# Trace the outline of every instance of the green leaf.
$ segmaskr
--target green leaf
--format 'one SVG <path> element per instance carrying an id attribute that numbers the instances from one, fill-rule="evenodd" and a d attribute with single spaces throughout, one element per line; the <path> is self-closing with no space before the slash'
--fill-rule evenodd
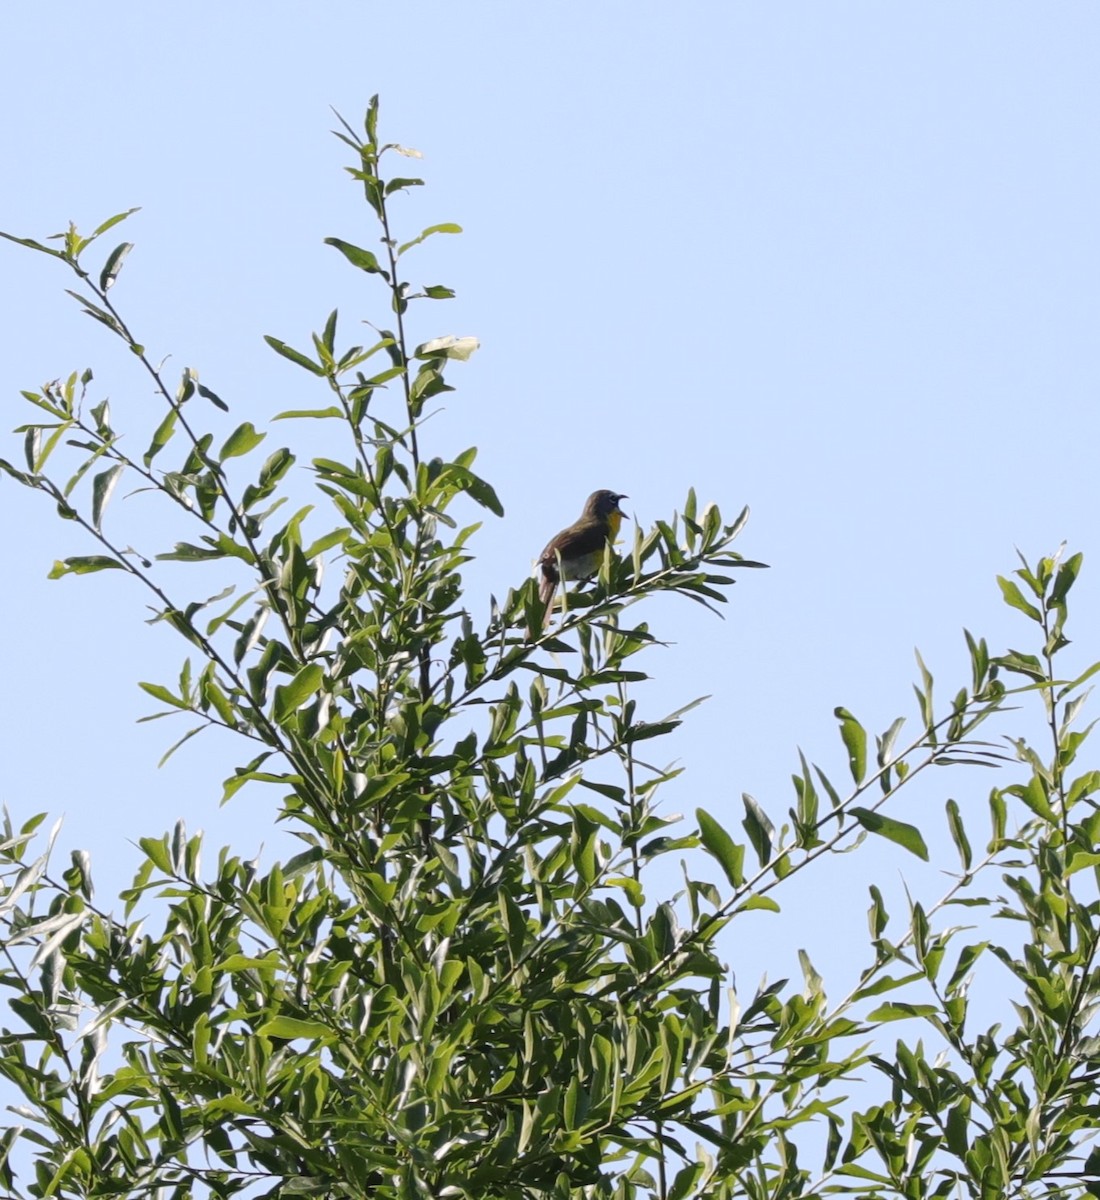
<path id="1" fill-rule="evenodd" d="M 113 250 L 107 259 L 100 276 L 100 289 L 105 292 L 111 288 L 121 269 L 124 261 L 129 252 L 133 249 L 133 243 L 123 242 Z"/>
<path id="2" fill-rule="evenodd" d="M 1064 602 L 1066 596 L 1078 576 L 1083 560 L 1082 553 L 1076 553 L 1065 562 L 1060 565 L 1051 592 L 1051 603 L 1058 604 Z"/>
<path id="3" fill-rule="evenodd" d="M 190 708 L 188 704 L 174 695 L 165 686 L 146 682 L 139 682 L 139 687 L 148 694 L 155 698 L 176 708 L 186 710 Z"/>
<path id="4" fill-rule="evenodd" d="M 0 469 L 25 486 L 34 486 L 32 476 L 24 472 L 17 469 L 10 463 L 6 460 L 0 458 Z"/>
<path id="5" fill-rule="evenodd" d="M 668 1193 L 668 1200 L 685 1200 L 694 1188 L 696 1183 L 705 1169 L 705 1165 L 702 1161 L 690 1162 L 679 1170 L 674 1178 Z"/>
<path id="6" fill-rule="evenodd" d="M 974 968 L 975 964 L 982 954 L 989 946 L 989 942 L 983 941 L 976 944 L 968 945 L 961 951 L 955 968 L 946 987 L 947 995 L 954 993 Z"/>
<path id="7" fill-rule="evenodd" d="M 919 651 L 915 649 L 914 653 L 921 675 L 921 686 L 914 685 L 914 690 L 920 707 L 922 718 L 930 736 L 934 738 L 934 716 L 933 693 L 934 680 L 925 663 Z"/>
<path id="8" fill-rule="evenodd" d="M 994 661 L 996 665 L 1014 673 L 1023 675 L 1037 683 L 1042 684 L 1046 682 L 1046 671 L 1036 656 L 1010 649 L 1005 655 L 998 656 Z"/>
<path id="9" fill-rule="evenodd" d="M 207 678 L 202 681 L 200 689 L 204 701 L 213 707 L 222 723 L 230 728 L 237 728 L 237 720 L 235 712 L 226 695 L 214 678 Z"/>
<path id="10" fill-rule="evenodd" d="M 504 517 L 504 509 L 495 491 L 490 484 L 466 468 L 451 463 L 445 470 L 445 475 L 456 480 L 461 488 L 480 505 L 487 508 L 499 517 Z"/>
<path id="11" fill-rule="evenodd" d="M 445 358 L 466 362 L 479 347 L 480 343 L 476 337 L 449 335 L 433 339 L 418 346 L 414 352 L 414 357 L 418 359 Z"/>
<path id="12" fill-rule="evenodd" d="M 313 695 L 320 689 L 324 678 L 323 668 L 317 664 L 310 664 L 301 668 L 289 683 L 276 687 L 274 712 L 276 721 L 281 722 L 285 721 Z"/>
<path id="13" fill-rule="evenodd" d="M 239 953 L 230 955 L 216 964 L 216 971 L 230 973 L 247 970 L 271 970 L 279 968 L 280 962 L 278 954 L 274 951 L 263 957 L 253 957 Z"/>
<path id="14" fill-rule="evenodd" d="M 101 403 L 92 407 L 90 413 L 95 423 L 96 429 L 100 436 L 108 440 L 111 436 L 109 399 L 104 399 Z"/>
<path id="15" fill-rule="evenodd" d="M 914 826 L 896 820 L 864 808 L 855 807 L 849 810 L 851 816 L 864 828 L 900 845 L 926 862 L 929 858 L 928 849 L 918 829 Z"/>
<path id="16" fill-rule="evenodd" d="M 68 574 L 87 574 L 110 569 L 125 569 L 124 564 L 113 558 L 101 555 L 71 557 L 56 561 L 47 577 L 51 579 L 56 579 Z"/>
<path id="17" fill-rule="evenodd" d="M 82 305 L 85 314 L 100 322 L 117 334 L 123 335 L 123 331 L 117 319 L 111 313 L 95 304 L 84 296 L 77 292 L 70 289 L 65 289 L 66 293 Z"/>
<path id="18" fill-rule="evenodd" d="M 351 530 L 347 527 L 339 527 L 322 536 L 303 549 L 303 555 L 308 560 L 312 560 L 333 547 L 342 543 L 350 536 Z"/>
<path id="19" fill-rule="evenodd" d="M 158 561 L 207 561 L 227 557 L 226 549 L 200 547 L 189 543 L 177 542 L 172 551 L 155 555 Z"/>
<path id="20" fill-rule="evenodd" d="M 339 407 L 331 406 L 323 409 L 309 409 L 287 410 L 275 415 L 272 419 L 277 420 L 310 418 L 332 418 L 345 419 L 345 414 Z"/>
<path id="21" fill-rule="evenodd" d="M 266 751 L 255 758 L 245 766 L 236 768 L 233 776 L 223 782 L 223 795 L 220 803 L 224 804 L 249 781 L 264 782 L 278 782 L 284 780 L 284 776 L 258 771 L 258 767 L 264 763 L 271 755 L 273 751 Z"/>
<path id="22" fill-rule="evenodd" d="M 765 866 L 770 860 L 772 853 L 774 826 L 764 811 L 751 795 L 744 793 L 742 797 L 746 812 L 743 824 L 761 866 Z"/>
<path id="23" fill-rule="evenodd" d="M 27 238 L 22 238 L 0 231 L 0 237 L 19 245 L 59 258 L 65 258 L 65 253 L 43 245 L 33 239 Z"/>
<path id="24" fill-rule="evenodd" d="M 705 848 L 719 862 L 733 887 L 738 888 L 744 883 L 743 864 L 745 847 L 735 843 L 725 829 L 711 815 L 701 808 L 696 808 L 696 815 L 700 828 L 700 838 Z"/>
<path id="25" fill-rule="evenodd" d="M 300 352 L 290 347 L 278 339 L 268 335 L 264 335 L 264 339 L 277 353 L 322 378 L 325 374 L 324 368 Z"/>
<path id="26" fill-rule="evenodd" d="M 630 744 L 663 736 L 679 727 L 681 722 L 677 720 L 670 720 L 661 722 L 639 722 L 625 730 L 622 737 L 623 744 Z"/>
<path id="27" fill-rule="evenodd" d="M 92 519 L 93 526 L 98 532 L 101 527 L 102 516 L 111 495 L 124 470 L 122 464 L 117 464 L 96 475 L 93 479 L 93 496 Z"/>
<path id="28" fill-rule="evenodd" d="M 340 251 L 351 264 L 366 272 L 379 274 L 389 283 L 390 275 L 382 266 L 374 253 L 338 238 L 329 237 L 324 239 L 324 243 L 332 246 Z"/>
<path id="29" fill-rule="evenodd" d="M 932 1017 L 938 1014 L 937 1006 L 930 1004 L 915 1004 L 895 1002 L 882 1005 L 875 1009 L 867 1015 L 867 1021 L 883 1023 L 890 1021 L 920 1017 Z"/>
<path id="30" fill-rule="evenodd" d="M 282 447 L 273 452 L 265 461 L 260 470 L 257 484 L 246 487 L 242 497 L 242 507 L 247 510 L 260 500 L 269 496 L 294 463 L 295 457 L 288 448 Z"/>
<path id="31" fill-rule="evenodd" d="M 262 442 L 266 434 L 257 432 L 251 422 L 244 422 L 231 434 L 224 444 L 221 450 L 220 459 L 225 459 L 245 455 Z"/>
<path id="32" fill-rule="evenodd" d="M 964 871 L 969 871 L 972 863 L 972 849 L 964 828 L 958 803 L 953 799 L 947 799 L 946 808 L 949 828 L 953 840 L 959 853 Z"/>
<path id="33" fill-rule="evenodd" d="M 418 186 L 424 186 L 424 181 L 418 178 L 400 177 L 395 177 L 387 182 L 385 186 L 385 195 L 388 197 L 396 191 Z"/>
<path id="34" fill-rule="evenodd" d="M 908 985 L 919 979 L 923 980 L 925 976 L 923 971 L 916 971 L 902 977 L 880 976 L 867 986 L 859 988 L 853 995 L 852 999 L 857 1001 Z"/>
<path id="35" fill-rule="evenodd" d="M 289 1039 L 299 1038 L 308 1039 L 335 1039 L 334 1031 L 322 1022 L 298 1019 L 285 1016 L 279 1016 L 265 1023 L 255 1031 L 259 1036 Z"/>
<path id="36" fill-rule="evenodd" d="M 166 751 L 158 762 L 158 768 L 162 766 L 187 742 L 196 735 L 205 731 L 209 727 L 204 724 L 193 728 L 186 733 Z"/>
<path id="37" fill-rule="evenodd" d="M 93 231 L 92 238 L 96 238 L 116 225 L 123 221 L 136 212 L 140 211 L 140 207 L 133 207 L 123 212 L 115 215 L 109 218 L 102 223 Z"/>
<path id="38" fill-rule="evenodd" d="M 857 785 L 863 783 L 866 773 L 867 737 L 864 729 L 848 710 L 842 707 L 834 709 L 834 714 L 841 722 L 840 730 L 842 739 L 848 752 L 850 768 L 854 780 Z"/>
<path id="39" fill-rule="evenodd" d="M 338 309 L 334 309 L 330 314 L 326 321 L 325 327 L 322 336 L 322 343 L 331 355 L 335 353 L 335 341 L 338 319 Z"/>
<path id="40" fill-rule="evenodd" d="M 229 405 L 225 402 L 214 392 L 209 388 L 202 384 L 196 381 L 196 386 L 198 391 L 201 396 L 209 401 L 222 411 L 229 412 Z"/>
<path id="41" fill-rule="evenodd" d="M 1038 609 L 1026 600 L 1019 588 L 1015 583 L 999 575 L 997 581 L 1006 603 L 1010 606 L 1022 612 L 1035 622 L 1041 623 L 1042 615 Z"/>
<path id="42" fill-rule="evenodd" d="M 1093 1146 L 1090 1151 L 1081 1169 L 1083 1175 L 1095 1177 L 1100 1176 L 1100 1146 Z M 1090 1194 L 1095 1194 L 1095 1192 L 1090 1192 Z"/>
<path id="43" fill-rule="evenodd" d="M 155 431 L 151 442 L 143 458 L 144 465 L 149 468 L 154 458 L 167 443 L 174 433 L 178 415 L 178 410 L 174 408 L 168 412 Z"/>
<path id="44" fill-rule="evenodd" d="M 399 246 L 397 253 L 399 258 L 409 249 L 421 243 L 435 234 L 462 234 L 462 227 L 453 223 L 441 223 L 426 228 L 415 238 Z"/>
<path id="45" fill-rule="evenodd" d="M 603 881 L 603 886 L 620 888 L 626 893 L 629 903 L 636 908 L 641 908 L 644 904 L 644 892 L 639 881 L 627 876 L 610 876 Z"/>
<path id="46" fill-rule="evenodd" d="M 165 837 L 158 839 L 143 837 L 139 839 L 139 845 L 146 855 L 160 871 L 168 875 L 172 874 L 172 866 Z"/>

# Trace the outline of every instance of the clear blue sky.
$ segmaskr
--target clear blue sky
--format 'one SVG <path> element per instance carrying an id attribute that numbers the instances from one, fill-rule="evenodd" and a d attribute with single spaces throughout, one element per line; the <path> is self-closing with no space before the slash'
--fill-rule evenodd
<path id="1" fill-rule="evenodd" d="M 533 556 L 595 486 L 624 491 L 642 523 L 670 515 L 691 485 L 732 515 L 746 502 L 754 512 L 740 550 L 773 565 L 740 583 L 724 623 L 686 605 L 655 610 L 674 646 L 650 659 L 657 680 L 641 698 L 650 718 L 711 692 L 674 743 L 687 770 L 667 802 L 739 821 L 742 790 L 782 814 L 798 744 L 841 780 L 845 761 L 830 713 L 843 703 L 875 730 L 912 709 L 913 646 L 920 645 L 948 695 L 967 678 L 960 627 L 988 633 L 995 651 L 1025 635 L 1000 604 L 993 576 L 1066 540 L 1088 558 L 1071 632 L 1080 664 L 1095 658 L 1097 389 L 1100 382 L 1099 8 L 1095 3 L 927 2 L 441 4 L 66 4 L 41 0 L 8 6 L 1 45 L 0 228 L 36 237 L 142 205 L 122 235 L 137 243 L 114 294 L 152 354 L 195 367 L 245 421 L 311 400 L 307 378 L 266 349 L 265 332 L 302 345 L 336 304 L 347 321 L 381 316 L 383 300 L 321 240 L 370 236 L 328 106 L 358 122 L 372 92 L 381 92 L 384 136 L 420 148 L 428 187 L 398 212 L 407 229 L 456 220 L 467 232 L 422 247 L 425 275 L 458 289 L 458 301 L 426 310 L 417 336 L 476 334 L 483 343 L 436 428 L 442 452 L 475 443 L 508 513 L 484 528 L 469 578 L 472 609 L 524 577 Z M 126 839 L 167 829 L 179 816 L 241 852 L 284 843 L 267 829 L 273 798 L 253 789 L 219 810 L 220 782 L 244 750 L 200 738 L 158 773 L 169 724 L 134 725 L 150 707 L 135 681 L 171 679 L 183 647 L 141 624 L 143 599 L 111 578 L 45 580 L 52 559 L 89 548 L 44 505 L 3 481 L 5 682 L 0 701 L 3 800 L 20 816 L 45 808 L 68 817 L 61 845 L 90 848 L 104 887 L 127 878 L 138 860 Z M 90 364 L 118 409 L 153 404 L 144 381 L 60 291 L 69 281 L 46 260 L 3 244 L 2 426 L 25 420 L 18 391 Z M 937 872 L 881 845 L 825 869 L 788 913 L 756 927 L 767 939 L 730 947 L 749 977 L 795 971 L 794 947 L 807 946 L 823 974 L 861 962 L 867 882 L 897 888 L 900 871 L 938 893 Z M 943 799 L 954 794 L 983 830 L 987 776 L 943 775 L 900 815 L 942 826 Z M 831 931 L 854 919 L 848 958 Z"/>

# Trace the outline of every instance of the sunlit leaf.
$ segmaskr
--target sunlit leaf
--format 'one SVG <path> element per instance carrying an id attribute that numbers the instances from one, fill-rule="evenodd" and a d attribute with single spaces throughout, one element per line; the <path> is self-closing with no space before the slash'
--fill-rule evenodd
<path id="1" fill-rule="evenodd" d="M 866 776 L 867 734 L 865 730 L 846 708 L 837 707 L 834 714 L 840 722 L 840 730 L 842 739 L 848 752 L 850 769 L 854 780 L 857 785 L 862 783 Z"/>
<path id="2" fill-rule="evenodd" d="M 744 882 L 743 864 L 745 847 L 734 842 L 723 826 L 702 808 L 696 808 L 696 815 L 700 829 L 700 838 L 704 846 L 719 863 L 732 886 L 739 888 Z"/>
<path id="3" fill-rule="evenodd" d="M 319 690 L 324 679 L 324 670 L 319 664 L 310 664 L 301 668 L 290 682 L 275 689 L 275 720 L 283 722 Z"/>
<path id="4" fill-rule="evenodd" d="M 928 861 L 928 849 L 919 831 L 916 827 L 864 808 L 854 807 L 849 810 L 850 815 L 864 828 L 902 846 L 923 860 Z"/>
<path id="5" fill-rule="evenodd" d="M 1010 606 L 1024 613 L 1034 621 L 1041 622 L 1042 618 L 1040 610 L 1026 600 L 1019 588 L 1015 583 L 999 575 L 997 581 L 1006 603 Z"/>
<path id="6" fill-rule="evenodd" d="M 280 340 L 268 335 L 264 335 L 264 339 L 277 353 L 314 374 L 318 376 L 325 376 L 324 368 L 300 352 L 292 348 Z"/>
<path id="7" fill-rule="evenodd" d="M 460 234 L 462 230 L 461 226 L 453 223 L 441 223 L 426 228 L 416 237 L 411 240 L 400 245 L 397 251 L 399 257 L 411 248 L 423 242 L 428 238 L 437 234 Z"/>
<path id="8" fill-rule="evenodd" d="M 338 238 L 330 237 L 324 239 L 325 244 L 330 245 L 339 250 L 350 263 L 358 268 L 367 272 L 379 274 L 388 281 L 390 277 L 388 272 L 382 266 L 374 253 Z"/>
<path id="9" fill-rule="evenodd" d="M 261 1025 L 256 1031 L 258 1036 L 288 1039 L 335 1039 L 335 1034 L 328 1026 L 320 1022 L 283 1016 L 279 1016 Z"/>
<path id="10" fill-rule="evenodd" d="M 414 352 L 414 357 L 420 359 L 435 357 L 467 361 L 479 347 L 480 343 L 476 337 L 449 335 L 433 339 L 418 346 Z"/>
<path id="11" fill-rule="evenodd" d="M 56 579 L 68 574 L 89 574 L 104 570 L 117 569 L 125 569 L 124 564 L 112 557 L 101 555 L 91 555 L 87 556 L 76 556 L 56 561 L 47 577 L 51 579 Z"/>
<path id="12" fill-rule="evenodd" d="M 244 422 L 234 430 L 222 447 L 220 456 L 222 460 L 246 454 L 262 442 L 266 434 L 257 432 L 251 422 Z"/>

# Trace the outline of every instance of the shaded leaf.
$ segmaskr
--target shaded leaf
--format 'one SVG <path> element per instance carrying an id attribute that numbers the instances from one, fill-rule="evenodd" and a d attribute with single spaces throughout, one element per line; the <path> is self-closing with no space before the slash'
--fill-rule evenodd
<path id="1" fill-rule="evenodd" d="M 946 806 L 947 815 L 950 832 L 960 856 L 964 870 L 969 871 L 972 861 L 972 850 L 964 828 L 958 803 L 953 799 L 948 799 Z"/>
<path id="2" fill-rule="evenodd" d="M 127 255 L 133 248 L 133 243 L 123 242 L 112 251 L 105 264 L 100 275 L 100 289 L 105 292 L 111 288 L 121 269 Z"/>
<path id="3" fill-rule="evenodd" d="M 774 830 L 774 826 L 764 811 L 753 797 L 744 792 L 742 797 L 746 812 L 743 824 L 761 866 L 766 865 L 771 859 Z"/>
<path id="4" fill-rule="evenodd" d="M 116 464 L 93 477 L 93 491 L 92 522 L 95 529 L 100 530 L 103 513 L 116 485 L 124 470 L 122 464 Z"/>
<path id="5" fill-rule="evenodd" d="M 214 392 L 203 384 L 195 382 L 198 391 L 201 396 L 209 401 L 222 411 L 229 412 L 229 405 L 225 402 Z"/>

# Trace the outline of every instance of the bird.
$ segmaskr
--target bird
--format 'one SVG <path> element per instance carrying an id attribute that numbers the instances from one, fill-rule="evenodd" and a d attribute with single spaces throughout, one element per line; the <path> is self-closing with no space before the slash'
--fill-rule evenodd
<path id="1" fill-rule="evenodd" d="M 599 489 L 589 496 L 578 520 L 555 535 L 548 543 L 537 560 L 540 602 L 543 606 L 543 624 L 548 623 L 556 590 L 563 575 L 566 581 L 583 580 L 595 575 L 601 566 L 606 546 L 614 541 L 619 531 L 624 514 L 619 507 L 619 501 L 629 497 L 608 489 Z"/>

